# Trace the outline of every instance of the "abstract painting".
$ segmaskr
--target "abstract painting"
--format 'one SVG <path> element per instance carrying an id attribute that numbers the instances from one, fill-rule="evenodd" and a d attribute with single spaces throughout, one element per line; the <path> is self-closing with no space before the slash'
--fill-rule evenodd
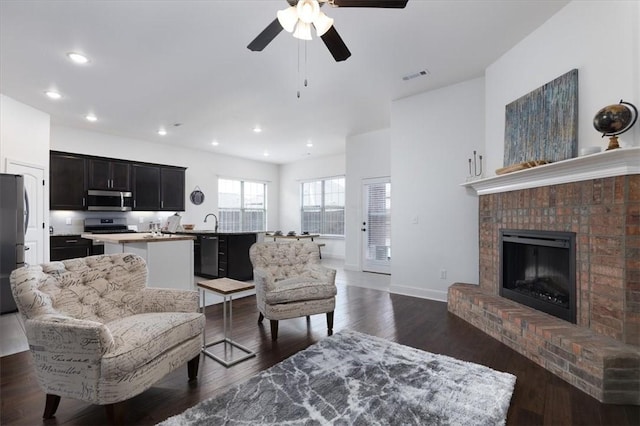
<path id="1" fill-rule="evenodd" d="M 577 153 L 578 115 L 578 70 L 574 69 L 565 74 L 506 105 L 504 167 L 529 161 L 542 160 L 553 162 L 576 157 Z"/>

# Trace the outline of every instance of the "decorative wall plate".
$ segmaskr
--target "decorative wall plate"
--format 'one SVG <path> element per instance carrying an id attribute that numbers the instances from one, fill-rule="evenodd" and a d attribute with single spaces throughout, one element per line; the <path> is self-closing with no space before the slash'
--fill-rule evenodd
<path id="1" fill-rule="evenodd" d="M 205 196 L 198 186 L 196 186 L 194 190 L 191 192 L 190 197 L 191 202 L 195 205 L 199 205 L 203 203 Z"/>

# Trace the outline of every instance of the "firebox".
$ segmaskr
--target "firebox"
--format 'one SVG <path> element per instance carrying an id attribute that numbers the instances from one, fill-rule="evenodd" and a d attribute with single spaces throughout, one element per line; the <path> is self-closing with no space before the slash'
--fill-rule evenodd
<path id="1" fill-rule="evenodd" d="M 576 323 L 576 266 L 575 233 L 567 232 L 501 229 L 500 234 L 500 295 L 504 297 L 573 323 Z"/>

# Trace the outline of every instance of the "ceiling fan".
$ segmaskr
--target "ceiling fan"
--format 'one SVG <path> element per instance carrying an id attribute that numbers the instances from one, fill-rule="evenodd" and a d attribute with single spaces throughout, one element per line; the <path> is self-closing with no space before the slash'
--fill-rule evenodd
<path id="1" fill-rule="evenodd" d="M 351 53 L 333 25 L 333 20 L 319 10 L 326 3 L 334 7 L 393 8 L 404 8 L 409 0 L 287 0 L 289 8 L 277 12 L 277 18 L 266 27 L 247 47 L 253 51 L 261 51 L 284 29 L 289 32 L 293 32 L 294 37 L 304 40 L 311 40 L 311 27 L 315 28 L 317 34 L 322 40 L 336 61 L 343 61 L 350 57 Z"/>

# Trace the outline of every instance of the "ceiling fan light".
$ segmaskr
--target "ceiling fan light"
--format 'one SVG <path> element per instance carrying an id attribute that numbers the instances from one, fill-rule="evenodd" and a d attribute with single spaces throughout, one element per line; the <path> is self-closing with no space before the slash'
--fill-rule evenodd
<path id="1" fill-rule="evenodd" d="M 311 25 L 307 23 L 300 21 L 296 27 L 295 31 L 293 34 L 294 37 L 301 40 L 312 40 L 311 31 Z"/>
<path id="2" fill-rule="evenodd" d="M 297 11 L 297 15 L 299 19 L 303 22 L 307 24 L 311 24 L 318 16 L 320 12 L 320 7 L 317 0 L 299 0 L 296 7 Z"/>
<path id="3" fill-rule="evenodd" d="M 334 20 L 326 15 L 322 12 L 320 12 L 317 18 L 312 22 L 316 30 L 317 36 L 319 37 L 323 35 L 333 26 Z"/>
<path id="4" fill-rule="evenodd" d="M 297 10 L 295 6 L 292 6 L 288 8 L 281 10 L 277 12 L 277 18 L 280 24 L 284 30 L 290 33 L 294 31 L 294 28 L 298 20 L 298 15 Z"/>

